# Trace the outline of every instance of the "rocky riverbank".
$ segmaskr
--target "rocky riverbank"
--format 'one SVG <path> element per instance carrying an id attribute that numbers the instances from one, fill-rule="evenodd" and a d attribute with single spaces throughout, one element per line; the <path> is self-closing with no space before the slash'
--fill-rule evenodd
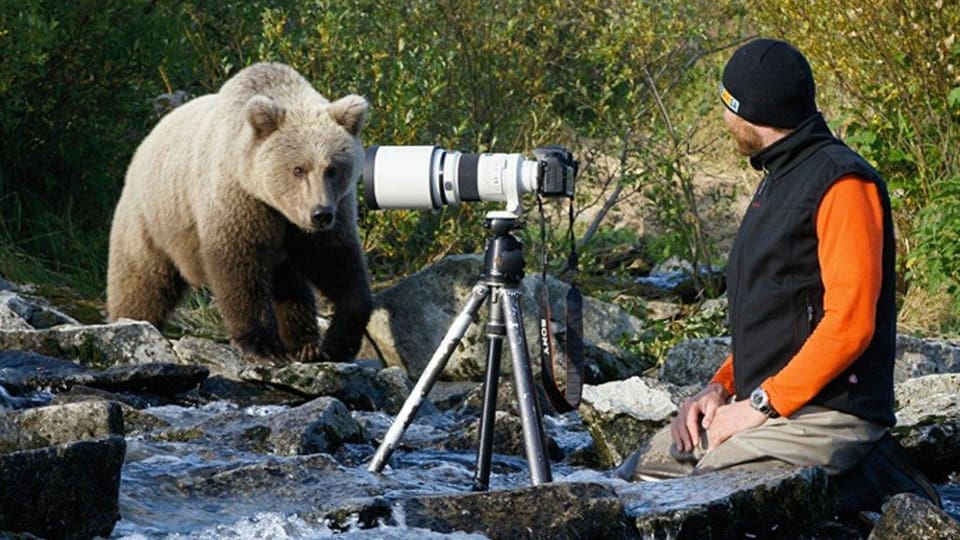
<path id="1" fill-rule="evenodd" d="M 673 350 L 657 375 L 618 345 L 623 335 L 641 331 L 643 324 L 612 305 L 586 298 L 584 313 L 590 381 L 579 411 L 543 418 L 554 482 L 531 487 L 507 357 L 498 401 L 491 491 L 470 492 L 485 347 L 484 324 L 472 325 L 382 474 L 367 471 L 367 464 L 476 279 L 480 262 L 473 257 L 451 257 L 381 293 L 361 360 L 348 364 L 293 364 L 271 368 L 248 365 L 227 345 L 193 337 L 169 340 L 148 324 L 130 321 L 84 326 L 24 287 L 0 282 L 0 527 L 0 531 L 50 538 L 128 537 L 155 538 L 214 530 L 239 539 L 235 524 L 282 515 L 285 525 L 279 538 L 309 538 L 343 534 L 360 537 L 561 538 L 701 538 L 705 537 L 904 538 L 925 530 L 928 539 L 960 534 L 957 519 L 910 495 L 897 496 L 865 523 L 841 523 L 836 519 L 835 487 L 820 469 L 788 469 L 758 473 L 729 472 L 662 482 L 624 482 L 609 472 L 675 413 L 678 403 L 702 384 L 727 352 L 723 337 L 686 342 Z M 898 342 L 897 381 L 898 425 L 894 433 L 920 467 L 942 486 L 949 486 L 960 462 L 960 345 L 901 336 Z M 522 304 L 527 336 L 537 335 L 534 296 L 543 284 L 528 277 Z M 563 298 L 564 284 L 550 280 L 551 298 Z"/>

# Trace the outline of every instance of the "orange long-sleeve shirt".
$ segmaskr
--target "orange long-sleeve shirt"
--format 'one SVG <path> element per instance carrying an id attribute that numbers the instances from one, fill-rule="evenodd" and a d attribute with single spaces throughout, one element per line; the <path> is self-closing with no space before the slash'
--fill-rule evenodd
<path id="1" fill-rule="evenodd" d="M 881 259 L 883 239 L 883 212 L 877 188 L 871 183 L 856 176 L 846 176 L 834 183 L 824 196 L 817 211 L 816 226 L 818 241 L 818 257 L 824 289 L 824 316 L 797 354 L 777 373 L 764 381 L 760 386 L 767 392 L 772 407 L 782 416 L 789 416 L 803 406 L 861 355 L 873 337 L 877 303 L 880 293 L 882 277 Z M 719 368 L 711 381 L 722 385 L 730 395 L 734 393 L 733 354 Z"/>

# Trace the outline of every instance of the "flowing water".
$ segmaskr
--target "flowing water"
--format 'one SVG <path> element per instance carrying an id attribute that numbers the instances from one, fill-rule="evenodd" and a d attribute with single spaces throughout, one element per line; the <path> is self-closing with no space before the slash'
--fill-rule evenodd
<path id="1" fill-rule="evenodd" d="M 111 538 L 129 540 L 166 539 L 317 539 L 321 538 L 418 540 L 423 539 L 477 539 L 485 536 L 466 532 L 444 534 L 406 526 L 398 507 L 394 509 L 392 522 L 371 528 L 333 526 L 316 511 L 321 504 L 366 489 L 378 496 L 469 493 L 473 480 L 476 452 L 427 450 L 395 452 L 393 465 L 380 474 L 366 472 L 371 448 L 357 448 L 354 454 L 338 454 L 339 464 L 323 455 L 282 457 L 243 452 L 216 443 L 163 441 L 130 436 L 121 482 L 120 503 L 122 517 Z M 172 426 L 186 429 L 237 408 L 229 403 L 219 402 L 196 408 L 171 406 L 154 408 L 146 411 L 170 422 Z M 495 454 L 490 489 L 497 490 L 530 485 L 524 458 Z M 591 439 L 575 417 L 545 418 L 545 428 L 566 452 L 589 445 Z M 447 436 L 442 415 L 415 421 L 404 434 L 404 441 L 428 441 Z M 554 481 L 582 481 L 617 482 L 599 471 L 551 463 Z M 371 432 L 383 433 L 393 419 L 381 413 L 355 413 Z M 942 486 L 946 510 L 960 520 L 960 484 Z M 250 416 L 265 415 L 280 408 L 270 406 L 243 409 Z"/>
<path id="2" fill-rule="evenodd" d="M 368 448 L 345 460 L 355 462 L 345 467 L 331 464 L 330 460 L 312 461 L 303 456 L 283 457 L 243 452 L 209 443 L 159 441 L 129 436 L 126 460 L 122 472 L 120 496 L 121 517 L 111 538 L 133 540 L 168 538 L 173 539 L 269 538 L 276 539 L 353 538 L 387 538 L 403 540 L 440 538 L 473 539 L 485 536 L 463 532 L 443 534 L 406 526 L 394 508 L 394 523 L 364 530 L 359 527 L 332 529 L 314 514 L 319 501 L 335 498 L 352 483 L 369 484 L 381 496 L 468 493 L 472 485 L 476 457 L 474 451 L 464 452 L 429 450 L 395 452 L 392 464 L 381 476 L 366 471 L 372 449 Z M 246 471 L 246 467 L 269 463 L 268 471 L 285 471 L 295 477 L 292 487 L 280 481 L 275 489 L 253 486 L 248 493 L 226 493 L 207 488 L 214 477 L 227 471 Z M 188 428 L 237 407 L 221 402 L 198 408 L 170 406 L 146 410 L 179 428 Z M 496 490 L 530 485 L 524 458 L 495 454 L 489 488 Z M 564 428 L 563 422 L 547 418 L 544 424 L 561 445 L 583 446 L 590 443 L 586 432 Z M 433 416 L 429 421 L 418 420 L 404 433 L 404 440 L 428 441 L 447 435 L 432 424 L 443 423 L 442 417 Z M 552 463 L 553 480 L 610 480 L 598 472 L 572 469 Z M 381 413 L 355 413 L 374 432 L 386 431 L 393 419 Z M 243 410 L 253 416 L 277 411 L 278 407 L 253 407 Z M 316 473 L 302 470 L 316 465 Z"/>

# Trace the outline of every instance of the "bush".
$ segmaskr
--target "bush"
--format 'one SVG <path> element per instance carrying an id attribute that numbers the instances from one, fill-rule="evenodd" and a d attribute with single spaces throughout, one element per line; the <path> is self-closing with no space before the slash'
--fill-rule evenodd
<path id="1" fill-rule="evenodd" d="M 89 294 L 97 294 L 102 287 L 109 220 L 120 189 L 127 160 L 153 120 L 150 97 L 164 91 L 158 75 L 166 59 L 173 58 L 178 38 L 173 16 L 164 3 L 142 0 L 115 2 L 104 0 L 69 2 L 32 0 L 0 0 L 0 140 L 0 229 L 4 243 L 44 262 L 53 270 L 76 278 Z"/>

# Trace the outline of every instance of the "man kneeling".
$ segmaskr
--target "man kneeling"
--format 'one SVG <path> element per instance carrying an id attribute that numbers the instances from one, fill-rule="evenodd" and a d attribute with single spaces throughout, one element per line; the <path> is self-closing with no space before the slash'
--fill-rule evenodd
<path id="1" fill-rule="evenodd" d="M 816 105 L 814 78 L 805 56 L 783 41 L 757 39 L 736 50 L 724 69 L 720 91 L 725 121 L 741 154 L 748 156 L 752 167 L 765 173 L 744 216 L 727 261 L 727 283 L 732 352 L 704 389 L 681 405 L 678 416 L 629 462 L 634 478 L 666 478 L 730 468 L 756 468 L 779 464 L 822 467 L 839 480 L 843 512 L 878 507 L 883 496 L 909 490 L 940 503 L 936 491 L 910 463 L 888 429 L 896 423 L 893 411 L 893 373 L 896 331 L 894 235 L 889 198 L 884 180 L 872 166 L 832 134 Z"/>

